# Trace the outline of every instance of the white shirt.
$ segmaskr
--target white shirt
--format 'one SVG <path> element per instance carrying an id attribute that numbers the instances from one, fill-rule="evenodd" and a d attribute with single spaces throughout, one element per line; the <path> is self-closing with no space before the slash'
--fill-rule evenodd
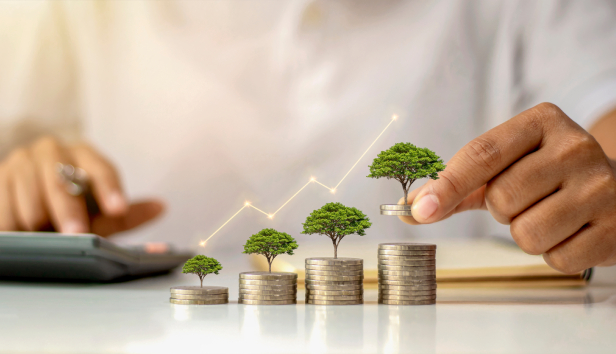
<path id="1" fill-rule="evenodd" d="M 361 209 L 374 221 L 365 237 L 347 236 L 340 248 L 344 256 L 344 243 L 363 242 L 367 244 L 429 236 L 480 236 L 498 230 L 487 227 L 488 213 L 470 212 L 433 225 L 410 227 L 393 218 L 378 215 L 379 204 L 396 203 L 403 193 L 397 181 L 367 179 L 368 166 L 377 153 L 401 141 L 432 149 L 446 161 L 468 141 L 541 101 L 552 101 L 586 128 L 606 109 L 616 105 L 616 18 L 613 3 L 602 1 L 567 2 L 553 1 L 262 1 L 0 2 L 0 145 L 5 151 L 41 131 L 51 131 L 70 139 L 83 135 L 117 164 L 131 197 L 160 196 L 168 202 L 168 213 L 150 226 L 128 233 L 133 241 L 165 241 L 196 248 L 248 201 L 268 213 L 275 211 L 312 177 L 329 186 L 335 186 L 396 113 L 399 117 L 333 193 L 318 185 L 310 184 L 271 220 L 252 208 L 245 209 L 208 242 L 209 251 L 239 255 L 246 238 L 267 226 L 292 234 L 299 242 L 322 242 L 325 249 L 330 241 L 316 236 L 301 235 L 302 223 L 311 211 L 332 200 Z"/>

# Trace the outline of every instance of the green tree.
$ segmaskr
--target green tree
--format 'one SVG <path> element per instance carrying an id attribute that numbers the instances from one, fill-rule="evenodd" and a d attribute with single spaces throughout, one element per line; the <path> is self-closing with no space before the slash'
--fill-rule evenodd
<path id="1" fill-rule="evenodd" d="M 337 258 L 337 249 L 340 242 L 346 235 L 356 234 L 360 236 L 365 236 L 365 230 L 372 225 L 368 217 L 359 210 L 353 207 L 347 207 L 340 203 L 335 202 L 325 204 L 321 209 L 314 210 L 307 218 L 303 225 L 304 229 L 301 234 L 319 234 L 324 235 L 330 238 L 334 246 L 334 258 Z"/>
<path id="2" fill-rule="evenodd" d="M 426 148 L 421 148 L 409 143 L 397 143 L 388 149 L 379 153 L 370 166 L 370 174 L 366 177 L 375 178 L 381 178 L 394 179 L 401 183 L 403 187 L 405 206 L 407 203 L 408 192 L 413 182 L 419 179 L 427 177 L 434 179 L 438 179 L 438 173 L 444 170 L 446 166 L 437 154 Z"/>
<path id="3" fill-rule="evenodd" d="M 271 274 L 271 264 L 276 256 L 283 254 L 293 255 L 293 251 L 298 248 L 298 245 L 293 237 L 286 233 L 278 231 L 274 229 L 266 228 L 253 235 L 249 238 L 244 246 L 244 254 L 259 254 L 265 256 L 269 265 L 269 271 Z"/>
<path id="4" fill-rule="evenodd" d="M 201 288 L 203 285 L 203 280 L 206 275 L 213 273 L 218 275 L 220 270 L 223 268 L 219 262 L 215 259 L 202 255 L 196 255 L 196 256 L 188 260 L 184 265 L 182 269 L 182 273 L 196 274 L 199 278 L 201 282 Z"/>

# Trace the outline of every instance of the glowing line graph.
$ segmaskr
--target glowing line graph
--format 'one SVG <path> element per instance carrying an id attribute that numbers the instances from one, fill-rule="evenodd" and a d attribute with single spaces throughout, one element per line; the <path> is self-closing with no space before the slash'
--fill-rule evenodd
<path id="1" fill-rule="evenodd" d="M 265 215 L 271 219 L 290 202 L 302 191 L 311 184 L 315 183 L 327 189 L 332 193 L 334 193 L 340 185 L 357 165 L 372 147 L 398 117 L 397 115 L 393 115 L 390 122 L 387 125 L 353 165 L 336 185 L 332 188 L 318 181 L 315 177 L 311 177 L 309 181 L 304 185 L 286 201 L 273 213 L 268 213 L 254 206 L 249 202 L 245 202 L 244 206 L 241 208 L 226 221 L 205 240 L 200 242 L 200 246 L 205 246 L 208 240 L 210 239 L 220 231 L 239 214 L 246 208 L 252 208 Z"/>

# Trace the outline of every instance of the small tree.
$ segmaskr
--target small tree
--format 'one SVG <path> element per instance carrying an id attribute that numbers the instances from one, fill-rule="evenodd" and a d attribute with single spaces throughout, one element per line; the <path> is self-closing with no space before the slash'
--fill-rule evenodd
<path id="1" fill-rule="evenodd" d="M 206 275 L 213 273 L 218 275 L 220 270 L 223 268 L 219 262 L 215 259 L 202 255 L 197 255 L 187 261 L 184 265 L 182 269 L 182 273 L 196 274 L 199 278 L 201 282 L 201 288 L 203 285 L 203 280 Z"/>
<path id="2" fill-rule="evenodd" d="M 347 207 L 340 203 L 332 203 L 326 204 L 319 209 L 315 210 L 307 217 L 306 221 L 303 225 L 304 229 L 302 234 L 318 234 L 325 235 L 331 239 L 334 246 L 334 258 L 337 258 L 337 249 L 340 242 L 346 235 L 356 234 L 360 236 L 365 236 L 365 230 L 372 225 L 368 217 L 359 210 L 353 207 Z"/>
<path id="3" fill-rule="evenodd" d="M 444 170 L 446 166 L 440 158 L 433 152 L 426 148 L 421 148 L 409 143 L 397 143 L 388 149 L 379 153 L 370 166 L 370 174 L 366 177 L 375 178 L 381 178 L 394 179 L 401 183 L 404 193 L 404 201 L 407 206 L 408 192 L 413 182 L 419 179 L 427 177 L 434 179 L 438 179 L 438 173 Z"/>
<path id="4" fill-rule="evenodd" d="M 269 271 L 271 274 L 271 264 L 276 256 L 283 254 L 293 255 L 293 251 L 298 248 L 298 245 L 293 237 L 286 233 L 266 228 L 253 235 L 249 238 L 244 246 L 244 254 L 260 254 L 266 257 L 269 265 Z"/>

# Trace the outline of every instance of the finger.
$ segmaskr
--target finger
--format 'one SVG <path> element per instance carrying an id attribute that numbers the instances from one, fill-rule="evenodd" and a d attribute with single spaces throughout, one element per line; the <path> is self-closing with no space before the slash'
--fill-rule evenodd
<path id="1" fill-rule="evenodd" d="M 89 232 L 89 219 L 85 202 L 83 198 L 70 195 L 65 188 L 56 172 L 57 163 L 70 164 L 72 162 L 61 145 L 52 138 L 43 138 L 33 145 L 32 152 L 35 160 L 39 182 L 42 189 L 42 195 L 54 228 L 64 233 L 84 233 Z"/>
<path id="2" fill-rule="evenodd" d="M 44 206 L 40 188 L 37 179 L 35 166 L 28 151 L 23 148 L 14 152 L 8 162 L 11 170 L 12 199 L 17 221 L 20 229 L 28 231 L 37 231 L 42 229 L 48 224 L 48 218 Z"/>
<path id="3" fill-rule="evenodd" d="M 146 201 L 143 202 L 132 204 L 128 207 L 127 213 L 123 216 L 114 216 L 100 215 L 94 218 L 92 225 L 92 232 L 103 237 L 116 233 L 132 229 L 145 223 L 159 216 L 164 211 L 164 205 L 159 201 Z"/>
<path id="4" fill-rule="evenodd" d="M 557 270 L 567 274 L 573 274 L 584 270 L 607 261 L 613 256 L 616 251 L 613 238 L 613 230 L 609 230 L 602 226 L 598 222 L 590 224 L 548 251 L 542 256 L 548 265 Z M 601 248 L 596 246 L 601 244 Z"/>
<path id="5" fill-rule="evenodd" d="M 12 208 L 11 201 L 12 198 L 10 190 L 11 186 L 9 180 L 6 166 L 0 166 L 0 231 L 17 231 L 17 225 Z"/>
<path id="6" fill-rule="evenodd" d="M 549 104 L 542 104 L 524 112 L 478 137 L 470 142 L 454 155 L 447 165 L 446 169 L 439 174 L 439 180 L 431 180 L 425 184 L 414 200 L 412 208 L 413 217 L 420 223 L 430 223 L 438 221 L 448 214 L 463 200 L 513 163 L 525 155 L 539 148 L 552 123 L 554 115 L 564 115 L 557 107 Z"/>
<path id="7" fill-rule="evenodd" d="M 76 165 L 86 171 L 90 180 L 94 196 L 96 200 L 101 207 L 103 213 L 112 216 L 118 216 L 126 213 L 128 207 L 125 195 L 124 195 L 118 175 L 114 167 L 104 158 L 88 146 L 84 145 L 80 145 L 71 149 L 73 159 Z"/>
<path id="8" fill-rule="evenodd" d="M 485 195 L 485 185 L 484 185 L 472 193 L 461 202 L 452 210 L 441 218 L 440 220 L 444 220 L 457 213 L 470 210 L 486 210 Z M 422 224 L 418 222 L 411 216 L 399 216 L 400 220 L 408 224 L 415 225 L 419 225 Z M 422 188 L 419 188 L 409 193 L 408 198 L 408 202 L 412 204 L 412 201 Z M 401 198 L 398 204 L 404 204 L 404 198 Z"/>

